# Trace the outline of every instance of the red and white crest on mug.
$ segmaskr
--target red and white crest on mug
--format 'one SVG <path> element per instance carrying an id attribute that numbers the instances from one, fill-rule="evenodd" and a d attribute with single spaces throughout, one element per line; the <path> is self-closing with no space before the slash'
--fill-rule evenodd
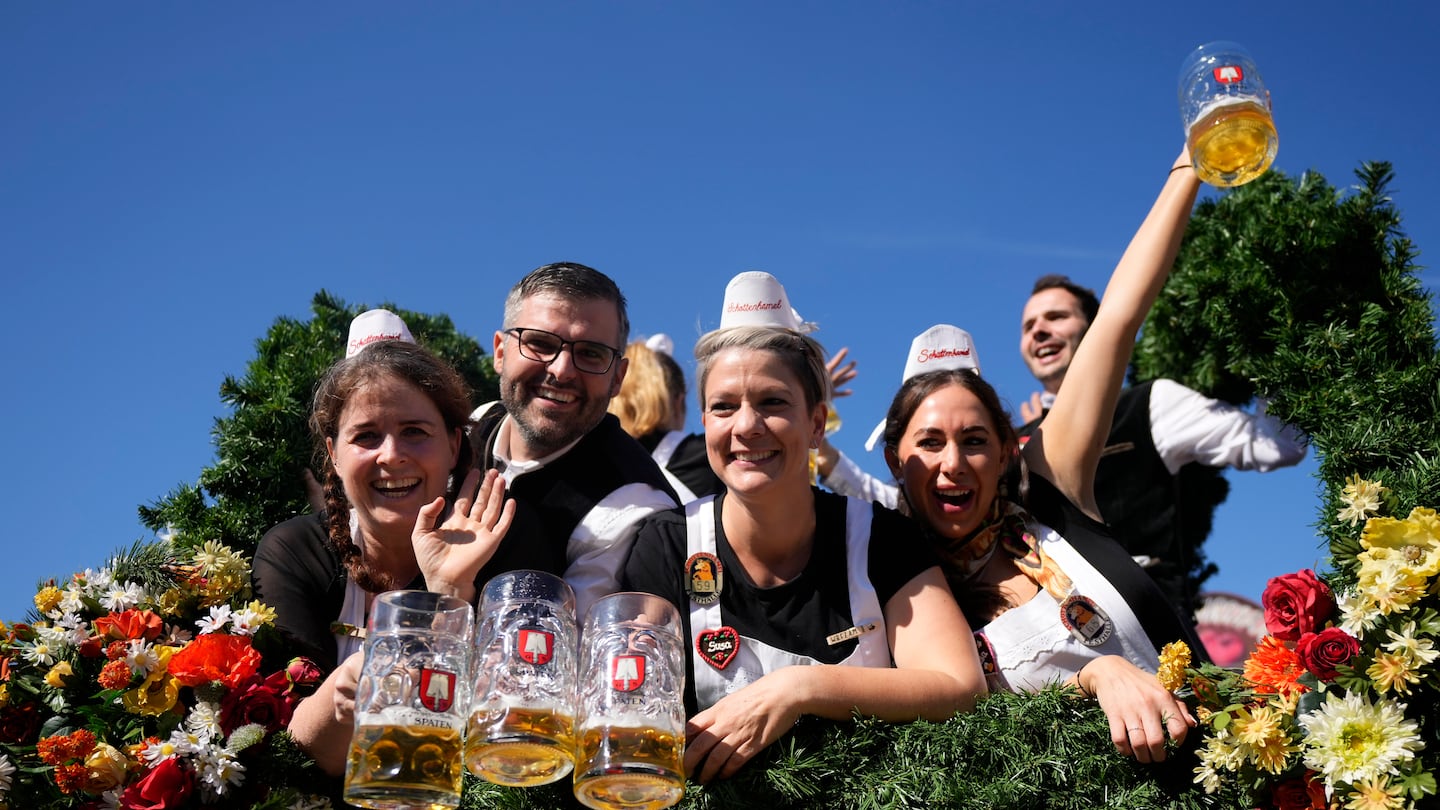
<path id="1" fill-rule="evenodd" d="M 456 683 L 455 673 L 423 667 L 420 671 L 420 700 L 423 706 L 432 711 L 442 713 L 448 711 L 454 702 Z"/>
<path id="2" fill-rule="evenodd" d="M 634 691 L 644 684 L 646 675 L 646 658 L 642 655 L 621 655 L 613 658 L 611 662 L 611 681 L 613 689 L 623 692 L 629 692 Z"/>
<path id="3" fill-rule="evenodd" d="M 521 629 L 519 633 L 517 654 L 525 662 L 536 665 L 545 665 L 552 659 L 554 648 L 554 637 L 551 632 L 535 629 Z"/>
<path id="4" fill-rule="evenodd" d="M 1237 65 L 1223 65 L 1215 68 L 1213 72 L 1216 82 L 1223 84 L 1231 84 L 1243 81 L 1244 75 L 1241 66 Z"/>

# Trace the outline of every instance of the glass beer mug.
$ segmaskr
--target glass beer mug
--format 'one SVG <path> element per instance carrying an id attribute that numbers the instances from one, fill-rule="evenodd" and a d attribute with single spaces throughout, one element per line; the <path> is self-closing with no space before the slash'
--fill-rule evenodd
<path id="1" fill-rule="evenodd" d="M 685 657 L 679 612 L 667 601 L 649 594 L 624 592 L 602 598 L 591 607 L 582 630 L 579 699 L 577 722 L 578 743 L 573 792 L 582 805 L 599 810 L 658 810 L 676 804 L 683 795 L 684 708 Z"/>
<path id="2" fill-rule="evenodd" d="M 577 643 L 574 594 L 561 578 L 541 571 L 521 570 L 498 575 L 485 586 L 481 602 L 473 665 L 474 690 L 466 736 L 465 759 L 469 771 L 495 784 L 524 788 L 554 782 L 569 775 L 573 768 Z"/>
<path id="3" fill-rule="evenodd" d="M 355 726 L 345 773 L 344 801 L 364 808 L 453 808 L 459 805 L 462 783 L 461 738 L 465 716 L 472 611 L 468 603 L 450 596 L 421 591 L 391 591 L 377 595 L 372 606 L 364 649 L 364 661 L 355 696 Z"/>
<path id="4" fill-rule="evenodd" d="M 1244 184 L 1263 174 L 1271 165 L 1278 150 L 1278 138 L 1271 112 L 1270 98 L 1253 59 L 1243 47 L 1232 42 L 1212 42 L 1199 47 L 1183 62 L 1178 89 L 1181 115 L 1194 168 L 1200 180 L 1218 187 L 1230 187 Z"/>

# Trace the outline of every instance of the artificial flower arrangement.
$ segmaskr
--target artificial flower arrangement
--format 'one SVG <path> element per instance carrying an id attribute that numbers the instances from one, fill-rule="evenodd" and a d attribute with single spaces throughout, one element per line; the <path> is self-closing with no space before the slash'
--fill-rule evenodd
<path id="1" fill-rule="evenodd" d="M 305 659 L 281 659 L 281 665 L 267 668 L 260 650 L 277 651 L 272 609 L 250 598 L 250 566 L 244 557 L 213 541 L 186 551 L 164 541 L 136 547 L 112 559 L 107 567 L 75 573 L 67 583 L 44 585 L 35 596 L 34 621 L 0 626 L 0 808 L 64 807 L 154 810 L 194 806 L 316 809 L 330 806 L 329 800 L 289 786 L 307 783 L 302 774 L 310 765 L 283 732 L 299 699 L 312 692 L 321 678 L 317 666 Z"/>
<path id="2" fill-rule="evenodd" d="M 1440 636 L 1440 517 L 1433 509 L 1415 508 L 1403 519 L 1379 516 L 1388 489 L 1352 475 L 1343 490 L 1339 520 L 1352 526 L 1365 523 L 1357 543 L 1332 549 L 1337 570 L 1324 581 L 1308 569 L 1271 579 L 1262 598 L 1268 634 L 1237 673 L 1210 665 L 1174 673 L 1173 688 L 1182 680 L 1197 703 L 1204 737 L 1194 780 L 1212 794 L 1229 782 L 1249 790 L 1254 807 L 1274 806 L 1283 810 L 1394 810 L 1433 806 L 1437 781 L 1420 753 L 1435 742 L 1438 719 L 1434 712 L 1440 689 L 1436 641 Z M 1187 657 L 1184 650 L 1166 650 L 1171 662 Z"/>

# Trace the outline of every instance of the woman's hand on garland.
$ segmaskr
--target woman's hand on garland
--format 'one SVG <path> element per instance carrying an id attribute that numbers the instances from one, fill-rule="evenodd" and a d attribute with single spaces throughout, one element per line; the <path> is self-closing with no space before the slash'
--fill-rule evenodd
<path id="1" fill-rule="evenodd" d="M 490 560 L 514 517 L 515 503 L 505 499 L 505 484 L 495 470 L 486 471 L 482 486 L 478 470 L 472 469 L 467 475 L 450 514 L 442 523 L 436 524 L 445 507 L 442 497 L 420 509 L 412 537 L 415 556 L 429 591 L 452 595 L 470 603 L 475 599 L 474 579 L 481 568 Z M 472 498 L 468 493 L 474 493 L 479 484 L 479 492 Z"/>
<path id="2" fill-rule="evenodd" d="M 1076 676 L 1077 685 L 1097 699 L 1109 722 L 1112 741 L 1122 755 L 1135 757 L 1138 762 L 1147 763 L 1164 761 L 1166 757 L 1165 744 L 1167 735 L 1178 743 L 1183 742 L 1190 728 L 1196 727 L 1197 722 L 1185 704 L 1160 685 L 1155 676 L 1139 668 L 1120 656 L 1108 655 L 1096 659 L 1085 665 Z"/>
<path id="3" fill-rule="evenodd" d="M 690 719 L 686 729 L 685 769 L 690 778 L 702 784 L 717 778 L 729 778 L 754 756 L 791 729 L 802 714 L 796 699 L 801 683 L 794 677 L 803 667 L 787 667 L 770 673 L 719 701 Z"/>

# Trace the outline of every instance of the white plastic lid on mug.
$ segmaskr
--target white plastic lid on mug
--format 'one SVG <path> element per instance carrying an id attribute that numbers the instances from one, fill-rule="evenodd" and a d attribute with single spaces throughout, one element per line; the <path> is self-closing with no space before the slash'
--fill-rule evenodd
<path id="1" fill-rule="evenodd" d="M 937 324 L 916 336 L 912 342 L 902 377 L 902 384 L 917 375 L 939 370 L 969 369 L 979 375 L 981 371 L 977 353 L 972 336 L 966 331 L 949 324 Z M 886 422 L 882 419 L 865 443 L 866 451 L 872 450 L 883 434 Z"/>

